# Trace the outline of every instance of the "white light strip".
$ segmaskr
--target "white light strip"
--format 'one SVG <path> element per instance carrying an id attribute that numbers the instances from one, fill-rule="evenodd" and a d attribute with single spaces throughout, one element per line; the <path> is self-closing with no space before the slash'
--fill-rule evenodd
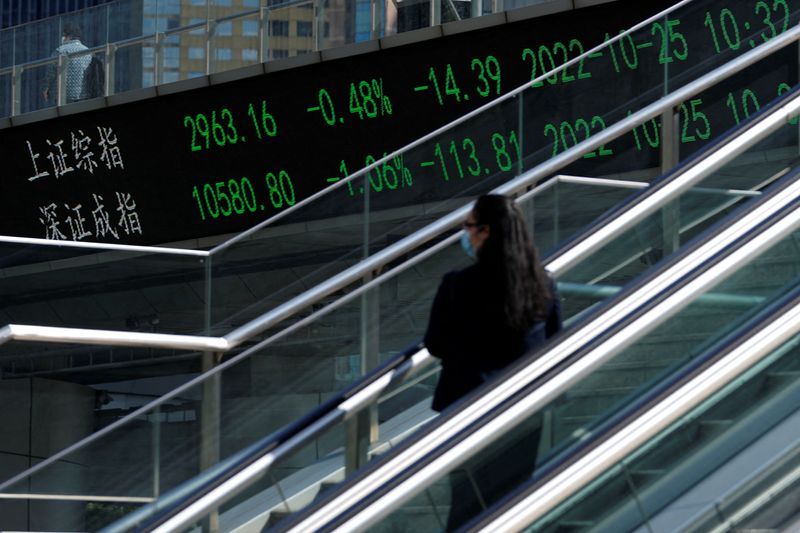
<path id="1" fill-rule="evenodd" d="M 123 245 L 119 244 L 78 241 L 67 241 L 7 236 L 0 236 L 0 243 L 18 244 L 65 248 L 87 249 L 98 251 L 132 252 L 148 254 L 161 254 L 206 257 L 210 255 L 209 251 L 199 250 L 174 248 L 151 246 Z"/>
<path id="2" fill-rule="evenodd" d="M 642 189 L 646 188 L 650 185 L 648 182 L 644 182 L 628 180 L 619 180 L 603 178 L 596 178 L 577 176 L 561 175 L 555 177 L 564 183 L 597 186 L 601 186 L 617 188 L 638 189 Z"/>
<path id="3" fill-rule="evenodd" d="M 156 498 L 148 497 L 122 496 L 79 495 L 54 494 L 16 493 L 0 493 L 0 499 L 36 500 L 57 501 L 106 502 L 131 503 L 148 503 L 153 502 Z"/>
<path id="4" fill-rule="evenodd" d="M 61 343 L 92 345 L 125 346 L 148 348 L 163 348 L 208 351 L 226 351 L 231 348 L 225 338 L 123 331 L 111 330 L 102 330 L 9 324 L 0 329 L 0 345 L 10 341 Z"/>
<path id="5" fill-rule="evenodd" d="M 465 427 L 478 419 L 563 360 L 600 333 L 668 287 L 683 276 L 731 244 L 759 222 L 773 215 L 800 194 L 800 179 L 726 228 L 719 234 L 677 264 L 562 341 L 551 350 L 505 381 L 487 392 L 483 397 L 469 405 L 389 462 L 308 517 L 291 531 L 299 532 L 318 529 L 349 504 L 366 497 L 390 479 L 408 468 L 420 458 L 426 456 Z"/>

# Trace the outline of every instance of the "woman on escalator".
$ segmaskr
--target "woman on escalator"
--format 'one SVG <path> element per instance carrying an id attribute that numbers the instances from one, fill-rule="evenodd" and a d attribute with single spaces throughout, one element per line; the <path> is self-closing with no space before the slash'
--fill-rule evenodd
<path id="1" fill-rule="evenodd" d="M 432 409 L 440 412 L 489 379 L 525 353 L 531 351 L 561 329 L 560 302 L 553 283 L 541 264 L 521 213 L 511 199 L 500 195 L 485 195 L 478 198 L 463 225 L 462 245 L 467 254 L 477 261 L 465 269 L 446 274 L 440 285 L 432 307 L 425 343 L 430 353 L 442 361 L 442 372 L 434 394 Z M 531 475 L 535 465 L 540 429 L 538 417 L 510 436 L 506 436 L 490 450 L 480 454 L 450 474 L 451 504 L 447 530 L 457 528 Z"/>

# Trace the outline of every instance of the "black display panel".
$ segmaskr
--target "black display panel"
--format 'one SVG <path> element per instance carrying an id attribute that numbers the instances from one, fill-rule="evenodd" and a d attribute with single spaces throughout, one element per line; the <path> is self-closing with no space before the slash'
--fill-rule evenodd
<path id="1" fill-rule="evenodd" d="M 7 235 L 138 244 L 155 244 L 244 230 L 384 155 L 576 56 L 669 5 L 671 1 L 622 0 L 614 3 L 493 27 L 32 124 L 0 131 L 5 172 L 1 183 L 0 233 Z M 675 88 L 796 25 L 800 0 L 697 2 L 670 19 L 654 23 L 647 28 L 526 91 L 521 100 L 516 98 L 370 174 L 373 206 L 382 207 L 447 198 L 468 191 L 485 190 L 512 176 L 516 170 L 546 160 L 660 96 L 666 84 Z M 725 132 L 797 82 L 797 47 L 791 47 L 682 106 L 681 139 L 687 153 Z M 659 124 L 654 120 L 573 165 L 571 171 L 594 175 L 658 166 Z M 364 187 L 342 187 L 336 212 L 361 211 Z M 309 209 L 308 217 L 331 215 Z"/>

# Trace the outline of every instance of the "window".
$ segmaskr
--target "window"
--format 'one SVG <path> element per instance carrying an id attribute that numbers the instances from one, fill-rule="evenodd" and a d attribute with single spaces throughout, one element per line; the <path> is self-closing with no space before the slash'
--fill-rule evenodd
<path id="1" fill-rule="evenodd" d="M 297 36 L 302 37 L 311 37 L 313 32 L 313 27 L 312 22 L 301 21 L 297 21 Z"/>
<path id="2" fill-rule="evenodd" d="M 258 61 L 258 51 L 254 49 L 242 49 L 242 61 L 254 62 Z"/>
<path id="3" fill-rule="evenodd" d="M 229 36 L 233 35 L 233 27 L 231 21 L 227 21 L 218 24 L 216 28 L 215 34 L 219 36 Z"/>
<path id="4" fill-rule="evenodd" d="M 189 25 L 193 25 L 206 22 L 206 18 L 190 18 L 188 24 Z M 191 35 L 205 35 L 205 26 L 196 29 L 190 32 Z"/>
<path id="5" fill-rule="evenodd" d="M 176 71 L 165 71 L 162 75 L 162 83 L 169 83 L 174 82 L 179 80 L 179 73 Z"/>
<path id="6" fill-rule="evenodd" d="M 248 7 L 259 7 L 260 3 L 260 0 L 243 0 L 243 6 Z"/>
<path id="7" fill-rule="evenodd" d="M 242 24 L 242 31 L 244 36 L 257 36 L 259 29 L 259 24 L 257 20 L 244 20 Z"/>
<path id="8" fill-rule="evenodd" d="M 159 8 L 160 14 L 180 14 L 181 7 L 180 4 L 180 0 L 162 0 L 159 4 Z"/>
<path id="9" fill-rule="evenodd" d="M 154 63 L 154 49 L 151 47 L 142 47 L 142 63 L 144 67 L 148 67 L 152 68 Z"/>
<path id="10" fill-rule="evenodd" d="M 232 58 L 232 50 L 229 48 L 218 48 L 216 51 L 216 59 L 219 61 L 230 61 Z"/>
<path id="11" fill-rule="evenodd" d="M 287 58 L 288 56 L 288 50 L 284 49 L 273 49 L 271 52 L 273 60 L 274 59 L 278 59 Z"/>
<path id="12" fill-rule="evenodd" d="M 179 68 L 180 62 L 180 49 L 176 47 L 167 47 L 163 49 L 163 66 L 166 68 L 172 68 L 174 69 Z"/>
<path id="13" fill-rule="evenodd" d="M 205 48 L 199 47 L 190 47 L 188 50 L 188 58 L 192 60 L 201 60 L 205 58 Z"/>
<path id="14" fill-rule="evenodd" d="M 270 35 L 277 36 L 288 36 L 289 32 L 289 22 L 284 20 L 285 21 L 270 21 Z"/>

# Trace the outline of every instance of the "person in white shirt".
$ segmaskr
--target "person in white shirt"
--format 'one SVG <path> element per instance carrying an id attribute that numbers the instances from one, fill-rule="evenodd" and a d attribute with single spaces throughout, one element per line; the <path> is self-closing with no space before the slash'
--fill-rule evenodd
<path id="1" fill-rule="evenodd" d="M 74 57 L 65 57 L 64 66 L 65 71 L 64 76 L 66 103 L 74 102 L 83 99 L 84 81 L 85 72 L 91 60 L 91 53 Z M 70 23 L 65 23 L 62 34 L 62 43 L 56 50 L 55 56 L 71 54 L 89 49 L 80 41 L 81 33 L 79 27 Z M 42 93 L 45 101 L 57 103 L 56 84 L 57 68 L 53 65 L 48 68 L 48 73 L 46 83 Z"/>

